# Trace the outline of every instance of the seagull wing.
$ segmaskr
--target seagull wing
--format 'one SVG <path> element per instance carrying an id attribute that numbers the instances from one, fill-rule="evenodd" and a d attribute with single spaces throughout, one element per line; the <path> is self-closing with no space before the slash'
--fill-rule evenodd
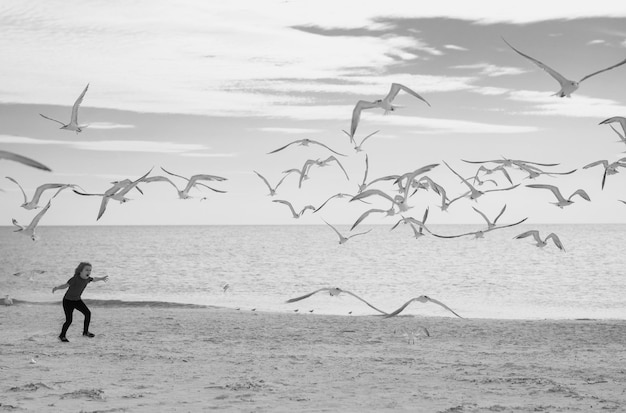
<path id="1" fill-rule="evenodd" d="M 573 196 L 578 195 L 582 198 L 588 201 L 590 201 L 590 198 L 588 194 L 582 189 L 578 189 L 568 198 L 570 201 Z"/>
<path id="2" fill-rule="evenodd" d="M 89 85 L 88 83 L 87 85 L 75 102 L 72 109 L 71 118 L 71 123 L 78 125 L 78 110 L 88 89 Z"/>
<path id="3" fill-rule="evenodd" d="M 443 161 L 446 166 L 456 175 L 466 184 L 471 191 L 476 191 L 476 189 L 463 177 L 454 170 L 444 161 Z"/>
<path id="4" fill-rule="evenodd" d="M 493 224 L 496 224 L 498 220 L 502 215 L 505 212 L 506 208 L 506 204 L 505 204 L 500 212 L 496 217 L 493 222 Z"/>
<path id="5" fill-rule="evenodd" d="M 161 170 L 162 170 L 168 174 L 174 176 L 178 177 L 187 181 L 190 179 L 183 176 L 176 174 L 170 172 L 166 170 L 162 167 L 161 166 Z"/>
<path id="6" fill-rule="evenodd" d="M 411 95 L 423 101 L 429 106 L 431 106 L 429 102 L 424 99 L 424 98 L 408 87 L 398 83 L 392 83 L 390 90 L 388 94 L 385 98 L 391 103 L 396 97 L 400 90 L 402 90 Z"/>
<path id="7" fill-rule="evenodd" d="M 363 221 L 369 214 L 377 212 L 385 213 L 388 211 L 381 209 L 371 209 L 366 211 L 355 221 L 355 222 L 350 229 L 351 231 Z"/>
<path id="8" fill-rule="evenodd" d="M 460 318 L 463 318 L 446 305 L 443 303 L 435 299 L 428 297 L 426 298 L 431 302 L 441 306 L 442 307 L 453 313 L 455 315 Z"/>
<path id="9" fill-rule="evenodd" d="M 305 295 L 290 299 L 286 301 L 286 303 L 290 303 L 299 301 L 307 298 L 319 292 L 324 291 L 328 291 L 332 289 L 330 288 L 321 288 Z"/>
<path id="10" fill-rule="evenodd" d="M 564 201 L 565 200 L 560 191 L 556 186 L 544 184 L 528 184 L 530 185 L 526 185 L 526 187 L 543 189 L 547 189 L 553 192 L 553 193 L 560 201 Z"/>
<path id="11" fill-rule="evenodd" d="M 289 201 L 283 200 L 274 200 L 271 202 L 275 202 L 284 204 L 288 206 L 291 211 L 293 216 L 295 217 L 299 217 L 299 213 L 298 215 L 293 207 L 293 206 Z"/>
<path id="12" fill-rule="evenodd" d="M 546 242 L 548 239 L 552 239 L 555 245 L 561 250 L 565 251 L 564 247 L 559 238 L 555 233 L 550 233 L 546 238 Z"/>
<path id="13" fill-rule="evenodd" d="M 51 171 L 51 169 L 44 165 L 32 159 L 11 152 L 0 150 L 0 159 L 4 159 L 13 161 L 21 163 L 25 165 L 46 171 Z"/>
<path id="14" fill-rule="evenodd" d="M 605 169 L 608 167 L 608 161 L 606 160 L 600 160 L 593 162 L 583 166 L 583 169 L 587 169 L 601 164 L 602 165 L 603 165 Z"/>
<path id="15" fill-rule="evenodd" d="M 32 199 L 33 204 L 38 204 L 40 199 L 43 192 L 49 189 L 54 189 L 59 188 L 63 189 L 68 187 L 70 186 L 66 184 L 54 183 L 47 183 L 49 184 L 44 184 L 40 186 L 36 189 Z M 54 195 L 56 196 L 60 190 Z"/>
<path id="16" fill-rule="evenodd" d="M 292 145 L 298 143 L 300 143 L 304 140 L 297 140 L 290 143 L 272 151 L 268 152 L 268 154 L 272 154 L 280 151 Z"/>
<path id="17" fill-rule="evenodd" d="M 263 180 L 263 181 L 270 191 L 272 191 L 273 190 L 271 186 L 267 180 L 266 178 L 256 171 L 253 171 L 259 178 Z M 284 176 L 283 179 L 285 178 Z"/>
<path id="18" fill-rule="evenodd" d="M 38 224 L 41 219 L 46 212 L 47 212 L 51 205 L 51 204 L 50 200 L 48 202 L 44 208 L 36 215 L 28 226 L 27 229 L 34 230 L 34 229 Z"/>
<path id="19" fill-rule="evenodd" d="M 340 154 L 342 153 L 337 152 L 326 145 L 320 142 L 313 140 L 309 140 L 310 143 L 316 144 L 321 146 L 325 148 L 338 155 L 343 156 L 347 156 L 344 154 Z"/>
<path id="20" fill-rule="evenodd" d="M 23 195 L 24 201 L 24 203 L 27 203 L 28 201 L 26 194 L 22 187 L 14 178 L 7 176 L 5 178 L 13 182 L 18 186 L 21 191 Z"/>
<path id="21" fill-rule="evenodd" d="M 395 316 L 399 314 L 410 304 L 414 301 L 418 300 L 420 298 L 418 297 L 414 298 L 413 298 L 408 301 L 399 308 L 391 313 L 387 314 L 384 318 L 389 318 Z"/>
<path id="22" fill-rule="evenodd" d="M 518 187 L 521 184 L 517 184 L 506 188 L 494 189 L 486 190 L 484 191 L 485 193 L 490 192 L 502 191 L 511 190 Z"/>
<path id="23" fill-rule="evenodd" d="M 364 303 L 376 311 L 381 313 L 382 314 L 387 315 L 387 313 L 377 308 L 362 298 L 353 293 L 349 291 L 343 290 L 340 291 L 343 293 L 345 293 L 350 295 L 356 298 Z"/>
<path id="24" fill-rule="evenodd" d="M 485 214 L 476 208 L 475 207 L 471 207 L 479 214 L 480 214 L 487 223 L 489 227 L 490 227 L 495 224 L 495 220 L 494 223 L 491 223 L 491 222 Z"/>
<path id="25" fill-rule="evenodd" d="M 349 239 L 360 235 L 364 235 L 372 231 L 372 229 L 362 232 L 354 234 L 351 235 L 347 237 Z"/>
<path id="26" fill-rule="evenodd" d="M 351 122 L 350 135 L 352 139 L 354 139 L 354 135 L 358 126 L 360 119 L 361 112 L 363 109 L 367 109 L 379 107 L 379 104 L 375 102 L 370 102 L 362 100 L 358 101 L 353 110 Z"/>
<path id="27" fill-rule="evenodd" d="M 514 239 L 519 239 L 524 238 L 529 236 L 533 236 L 534 239 L 538 242 L 543 242 L 540 237 L 539 232 L 538 230 L 531 230 L 524 232 L 514 237 Z"/>
<path id="28" fill-rule="evenodd" d="M 503 38 L 502 38 L 506 44 L 516 52 L 534 63 L 549 74 L 558 81 L 561 86 L 566 85 L 570 81 L 562 75 L 556 71 L 540 61 L 529 56 L 516 49 Z"/>
<path id="29" fill-rule="evenodd" d="M 49 117 L 42 114 L 39 115 L 46 119 L 53 121 L 60 124 L 64 126 L 66 126 L 65 123 L 64 123 L 60 121 Z"/>
<path id="30" fill-rule="evenodd" d="M 626 136 L 621 134 L 620 132 L 611 125 L 610 126 L 613 130 L 619 137 L 621 141 L 626 143 Z"/>
<path id="31" fill-rule="evenodd" d="M 392 197 L 381 190 L 379 189 L 369 189 L 355 195 L 350 201 L 361 200 L 364 198 L 371 196 L 376 195 L 383 197 L 387 199 L 393 203 L 395 203 L 395 201 Z"/>
<path id="32" fill-rule="evenodd" d="M 333 231 L 337 234 L 341 241 L 344 237 L 334 226 L 330 224 L 326 221 L 322 219 L 329 227 L 333 229 Z"/>
<path id="33" fill-rule="evenodd" d="M 621 61 L 620 62 L 609 67 L 592 73 L 583 77 L 579 82 L 580 83 L 586 79 L 587 79 L 598 74 L 612 69 L 622 65 L 626 63 L 626 59 L 625 59 Z"/>

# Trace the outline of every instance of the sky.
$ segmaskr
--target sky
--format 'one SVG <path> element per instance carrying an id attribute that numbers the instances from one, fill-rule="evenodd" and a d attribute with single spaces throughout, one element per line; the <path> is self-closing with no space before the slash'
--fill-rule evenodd
<path id="1" fill-rule="evenodd" d="M 441 211 L 441 197 L 431 190 L 419 190 L 409 201 L 411 208 L 402 214 L 420 219 L 428 207 L 430 224 L 485 224 L 474 207 L 493 219 L 506 204 L 500 223 L 507 224 L 528 217 L 527 223 L 626 223 L 626 171 L 608 177 L 602 190 L 603 166 L 583 167 L 598 160 L 615 161 L 625 156 L 626 147 L 609 125 L 598 124 L 612 116 L 626 116 L 626 65 L 586 79 L 569 99 L 552 95 L 560 89 L 555 79 L 506 45 L 503 40 L 575 81 L 626 59 L 626 6 L 617 1 L 571 2 L 565 7 L 527 0 L 522 8 L 498 1 L 383 2 L 377 1 L 185 1 L 174 4 L 164 1 L 6 1 L 0 3 L 0 47 L 4 53 L 0 72 L 0 149 L 35 159 L 53 169 L 47 172 L 0 159 L 0 225 L 11 226 L 12 218 L 27 225 L 37 212 L 19 207 L 24 199 L 18 186 L 4 177 L 16 179 L 30 198 L 38 186 L 48 183 L 76 184 L 86 193 L 102 194 L 117 180 L 135 180 L 147 173 L 169 177 L 181 189 L 187 182 L 160 169 L 186 177 L 203 173 L 227 178 L 205 183 L 225 194 L 198 187 L 189 190 L 190 199 L 179 199 L 174 187 L 164 182 L 142 183 L 123 205 L 112 199 L 98 221 L 101 196 L 81 196 L 69 189 L 58 193 L 39 225 L 197 225 L 220 224 L 351 224 L 369 208 L 388 209 L 391 203 L 376 194 L 366 199 L 370 204 L 335 197 L 322 210 L 294 219 L 287 206 L 272 200 L 288 200 L 298 211 L 308 205 L 318 206 L 337 193 L 356 194 L 364 176 L 366 154 L 369 165 L 367 182 L 383 176 L 401 175 L 429 164 L 439 164 L 425 175 L 443 186 L 451 199 L 469 189 L 443 162 L 466 178 L 476 175 L 480 164 L 463 162 L 514 159 L 559 165 L 542 168 L 547 172 L 577 172 L 529 179 L 522 170 L 508 170 L 516 189 L 486 193 L 476 201 L 463 198 Z M 342 130 L 349 130 L 355 102 L 383 99 L 393 82 L 405 85 L 425 98 L 431 106 L 401 91 L 393 102 L 400 107 L 386 116 L 380 108 L 363 110 L 355 137 L 357 142 L 375 131 L 358 152 Z M 332 154 L 339 160 L 324 167 L 313 166 L 299 189 L 296 174 L 288 174 L 273 198 L 255 170 L 275 185 L 288 169 L 301 168 L 307 160 L 326 159 Z M 527 183 L 557 185 L 565 196 L 584 188 L 592 201 L 574 198 L 574 204 L 562 209 L 550 204 L 556 200 L 550 191 L 526 187 Z M 90 84 L 79 110 L 79 123 L 88 125 L 79 135 L 39 116 L 39 113 L 68 123 L 73 104 L 86 85 Z M 500 172 L 479 177 L 491 180 L 478 189 L 502 189 L 511 186 Z M 400 215 L 370 214 L 364 224 L 395 224 Z M 320 145 L 292 145 L 274 154 L 267 153 L 305 137 L 321 143 L 345 156 L 336 155 Z M 396 194 L 389 180 L 370 186 L 392 195 Z M 44 206 L 52 192 L 42 196 Z"/>

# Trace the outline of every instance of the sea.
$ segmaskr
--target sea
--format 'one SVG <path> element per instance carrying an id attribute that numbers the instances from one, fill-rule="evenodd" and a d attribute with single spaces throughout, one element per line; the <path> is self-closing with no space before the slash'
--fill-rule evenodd
<path id="1" fill-rule="evenodd" d="M 332 297 L 325 289 L 305 299 L 290 304 L 285 301 L 320 289 L 336 287 L 352 293 L 385 312 L 392 312 L 414 297 L 426 295 L 444 303 L 464 318 L 521 319 L 626 319 L 626 224 L 522 225 L 487 232 L 482 239 L 471 236 L 440 238 L 431 235 L 415 238 L 409 226 L 401 224 L 393 231 L 387 226 L 359 226 L 355 232 L 371 231 L 340 245 L 338 236 L 326 225 L 133 226 L 41 226 L 36 229 L 41 239 L 35 242 L 7 227 L 0 227 L 0 298 L 9 295 L 19 304 L 28 303 L 60 305 L 64 291 L 52 292 L 52 287 L 65 283 L 82 260 L 92 263 L 92 277 L 108 276 L 108 281 L 91 283 L 82 295 L 86 304 L 142 306 L 209 306 L 251 311 L 362 316 L 380 314 L 346 292 Z M 413 302 L 401 313 L 406 315 L 455 317 L 445 309 L 432 303 Z M 536 247 L 532 238 L 514 239 L 517 234 L 536 228 L 543 237 L 552 232 L 558 234 L 566 250 L 561 252 L 551 241 L 543 248 Z M 439 235 L 457 235 L 481 229 L 474 225 L 433 225 L 428 228 Z M 349 233 L 349 226 L 336 226 L 340 232 Z"/>

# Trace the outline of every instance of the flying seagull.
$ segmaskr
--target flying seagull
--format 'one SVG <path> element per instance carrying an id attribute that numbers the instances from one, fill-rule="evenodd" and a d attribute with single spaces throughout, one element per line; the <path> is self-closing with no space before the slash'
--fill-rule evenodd
<path id="1" fill-rule="evenodd" d="M 268 152 L 268 154 L 272 154 L 280 151 L 292 145 L 297 144 L 300 146 L 308 146 L 311 144 L 315 144 L 323 147 L 338 155 L 343 156 L 347 156 L 345 155 L 337 152 L 332 149 L 326 145 L 320 142 L 310 139 L 306 138 L 304 139 L 296 140 L 290 143 L 272 151 Z"/>
<path id="2" fill-rule="evenodd" d="M 529 236 L 533 236 L 536 242 L 536 247 L 542 248 L 546 246 L 549 239 L 551 239 L 554 243 L 560 250 L 565 251 L 564 247 L 559 238 L 555 233 L 550 233 L 546 238 L 542 240 L 539 234 L 539 230 L 529 230 L 514 237 L 514 239 L 519 239 L 524 238 Z"/>
<path id="3" fill-rule="evenodd" d="M 307 298 L 319 292 L 328 291 L 331 296 L 338 296 L 341 292 L 352 296 L 363 302 L 371 308 L 382 314 L 386 315 L 387 313 L 377 308 L 352 292 L 335 287 L 330 288 L 322 288 L 314 291 L 305 295 L 287 300 L 286 303 L 290 303 L 299 301 Z"/>
<path id="4" fill-rule="evenodd" d="M 585 76 L 578 81 L 569 80 L 559 73 L 545 64 L 523 53 L 515 48 L 503 38 L 502 38 L 506 44 L 519 54 L 531 61 L 544 70 L 556 80 L 559 82 L 561 89 L 552 96 L 564 97 L 568 97 L 579 88 L 581 82 L 593 76 L 620 66 L 626 63 L 626 59 L 623 60 L 607 68 L 597 71 Z"/>
<path id="5" fill-rule="evenodd" d="M 397 95 L 401 90 L 423 101 L 429 106 L 432 106 L 426 100 L 410 88 L 398 83 L 392 83 L 389 93 L 383 99 L 379 99 L 372 102 L 361 100 L 358 101 L 353 110 L 350 133 L 351 140 L 354 140 L 354 136 L 360 119 L 361 111 L 364 109 L 379 108 L 384 109 L 384 113 L 387 114 L 392 111 L 394 111 L 398 107 L 391 104 Z"/>
<path id="6" fill-rule="evenodd" d="M 312 205 L 306 205 L 300 212 L 296 212 L 293 206 L 289 201 L 283 200 L 273 200 L 272 202 L 282 203 L 283 204 L 288 206 L 291 212 L 294 219 L 298 219 L 299 218 L 303 215 L 305 211 L 310 209 L 311 210 L 315 211 L 316 208 Z"/>
<path id="7" fill-rule="evenodd" d="M 21 155 L 6 151 L 0 149 L 0 160 L 3 159 L 9 160 L 20 163 L 24 164 L 24 165 L 39 169 L 46 171 L 51 171 L 50 168 L 30 158 Z"/>
<path id="8" fill-rule="evenodd" d="M 278 188 L 282 183 L 284 180 L 288 175 L 283 176 L 279 181 L 274 187 L 272 187 L 266 178 L 262 175 L 256 171 L 253 171 L 265 184 L 268 188 L 270 192 L 269 191 L 269 196 L 275 196 Z"/>
<path id="9" fill-rule="evenodd" d="M 397 315 L 403 311 L 407 306 L 413 302 L 419 302 L 424 303 L 431 302 L 435 304 L 439 305 L 451 312 L 459 318 L 463 318 L 443 303 L 437 300 L 424 295 L 413 298 L 408 301 L 403 305 L 401 307 L 385 316 L 384 318 L 388 318 L 393 317 Z"/>
<path id="10" fill-rule="evenodd" d="M 15 183 L 20 189 L 23 195 L 24 201 L 20 206 L 28 210 L 39 208 L 38 204 L 43 193 L 45 191 L 49 189 L 58 189 L 55 194 L 52 198 L 56 197 L 56 195 L 64 189 L 71 187 L 74 188 L 81 188 L 77 185 L 72 184 L 50 183 L 41 185 L 36 189 L 32 198 L 29 202 L 27 196 L 22 186 L 13 178 L 8 176 L 6 178 Z"/>
<path id="11" fill-rule="evenodd" d="M 40 237 L 36 234 L 35 230 L 39 222 L 45 213 L 47 212 L 51 205 L 51 201 L 48 201 L 47 205 L 34 217 L 29 225 L 25 227 L 19 224 L 16 219 L 12 219 L 12 223 L 17 229 L 13 232 L 19 232 L 24 235 L 30 237 L 33 241 L 37 241 Z"/>
<path id="12" fill-rule="evenodd" d="M 571 199 L 576 195 L 578 195 L 585 200 L 590 201 L 589 195 L 582 189 L 577 190 L 569 196 L 566 200 L 561 193 L 558 187 L 552 185 L 542 184 L 530 184 L 525 186 L 532 188 L 547 189 L 553 192 L 558 202 L 552 203 L 560 208 L 570 205 L 574 203 Z"/>
<path id="13" fill-rule="evenodd" d="M 62 125 L 60 129 L 74 131 L 77 133 L 82 132 L 82 128 L 86 128 L 86 125 L 78 125 L 78 110 L 88 89 L 89 85 L 88 83 L 87 85 L 75 102 L 73 106 L 71 116 L 70 123 L 66 124 L 60 121 L 46 116 L 42 114 L 39 115 L 44 118 L 56 122 Z"/>
<path id="14" fill-rule="evenodd" d="M 602 165 L 604 167 L 604 171 L 602 179 L 601 188 L 602 190 L 604 187 L 607 174 L 608 175 L 613 175 L 618 173 L 618 167 L 626 167 L 626 157 L 618 160 L 614 162 L 610 163 L 606 160 L 599 160 L 588 164 L 583 167 L 583 169 L 587 169 L 598 165 Z"/>
<path id="15" fill-rule="evenodd" d="M 335 227 L 324 220 L 323 220 L 328 226 L 332 228 L 339 238 L 339 244 L 343 244 L 347 242 L 350 239 L 354 237 L 359 235 L 363 235 L 368 233 L 372 230 L 371 229 L 367 231 L 354 234 L 351 235 L 346 237 L 338 231 Z"/>

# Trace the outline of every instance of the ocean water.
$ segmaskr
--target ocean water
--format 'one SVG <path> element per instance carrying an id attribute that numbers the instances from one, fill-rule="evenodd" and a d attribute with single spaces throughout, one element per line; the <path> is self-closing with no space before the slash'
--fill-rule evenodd
<path id="1" fill-rule="evenodd" d="M 356 237 L 341 246 L 332 230 L 324 225 L 294 226 L 42 226 L 37 228 L 42 240 L 34 242 L 6 227 L 0 228 L 0 295 L 9 294 L 18 300 L 36 302 L 60 302 L 65 291 L 51 292 L 52 287 L 68 281 L 79 261 L 89 261 L 93 266 L 92 276 L 109 275 L 109 281 L 89 284 L 82 299 L 112 303 L 118 300 L 134 302 L 195 304 L 261 311 L 365 315 L 378 313 L 350 295 L 331 296 L 323 291 L 299 302 L 287 304 L 285 300 L 327 287 L 338 287 L 350 291 L 385 311 L 393 311 L 413 297 L 426 295 L 442 301 L 465 318 L 533 319 L 626 319 L 626 225 L 577 225 L 524 225 L 489 232 L 481 239 L 466 237 L 447 239 L 425 236 L 415 240 L 409 227 L 401 225 L 392 232 L 388 226 L 360 226 L 360 230 L 373 229 L 367 235 Z M 567 252 L 560 251 L 552 244 L 538 249 L 530 238 L 515 240 L 514 236 L 528 229 L 538 229 L 542 235 L 557 232 Z M 412 303 L 403 313 L 415 315 L 452 316 L 448 311 L 432 303 Z M 440 234 L 458 234 L 476 230 L 472 225 L 434 225 L 429 229 Z M 339 230 L 348 232 L 348 226 L 338 226 Z M 19 277 L 12 274 L 20 271 L 27 272 Z"/>

